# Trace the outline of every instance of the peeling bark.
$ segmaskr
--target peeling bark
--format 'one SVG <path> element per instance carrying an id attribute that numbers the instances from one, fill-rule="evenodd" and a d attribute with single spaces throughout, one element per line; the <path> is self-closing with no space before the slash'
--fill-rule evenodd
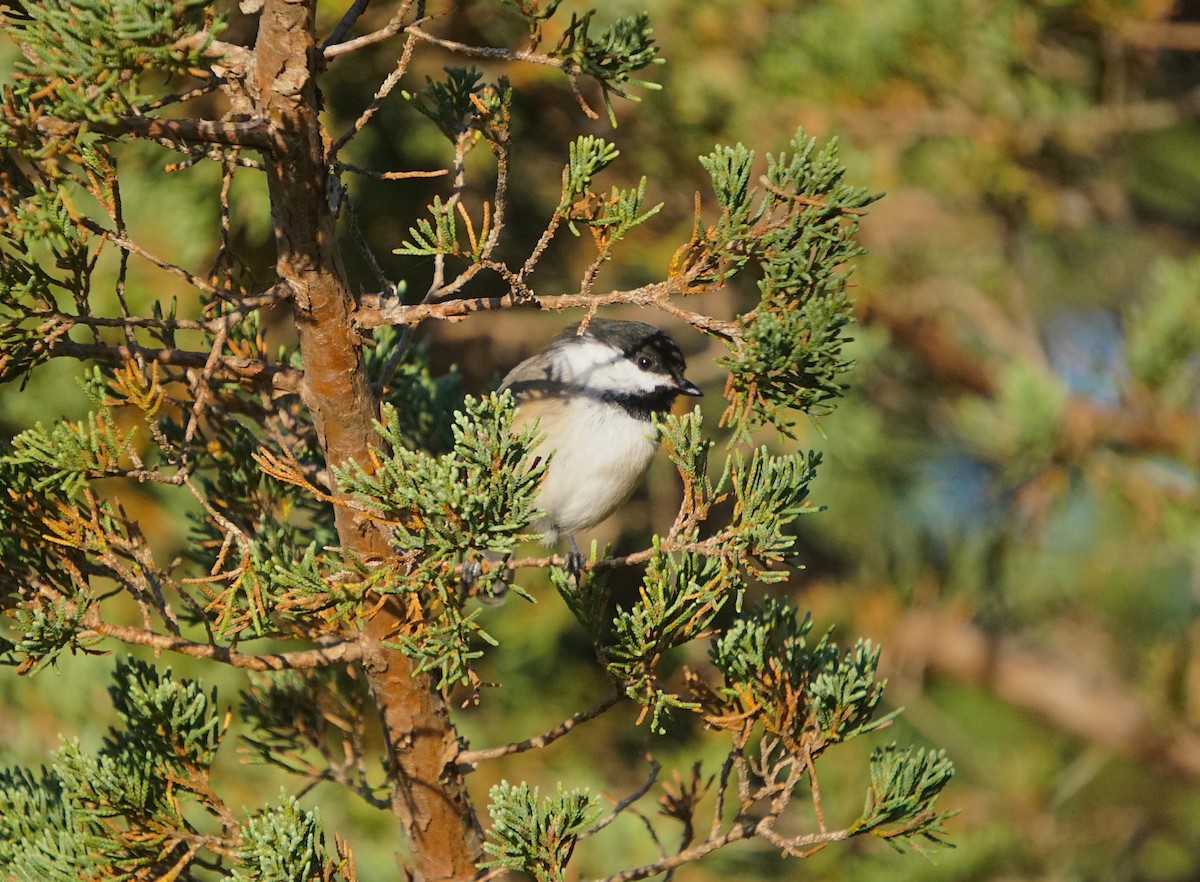
<path id="1" fill-rule="evenodd" d="M 364 369 L 359 340 L 351 322 L 353 303 L 338 252 L 334 216 L 328 200 L 329 181 L 319 120 L 320 96 L 313 77 L 321 56 L 314 35 L 314 0 L 266 0 L 260 19 L 252 89 L 258 97 L 258 113 L 274 128 L 274 149 L 264 154 L 278 254 L 277 275 L 291 288 L 305 374 L 303 398 L 310 410 L 330 465 L 353 460 L 367 466 L 369 446 L 377 440 L 372 423 L 378 410 Z M 459 743 L 444 702 L 429 676 L 414 674 L 412 661 L 382 643 L 407 625 L 404 611 L 396 604 L 379 611 L 362 634 L 364 669 L 380 712 L 389 751 L 393 810 L 402 822 L 411 854 L 414 879 L 425 882 L 472 878 L 480 855 L 481 834 L 463 779 L 456 766 Z M 338 507 L 337 526 L 341 544 L 367 555 L 382 557 L 391 553 L 381 535 L 358 521 L 349 509 Z"/>

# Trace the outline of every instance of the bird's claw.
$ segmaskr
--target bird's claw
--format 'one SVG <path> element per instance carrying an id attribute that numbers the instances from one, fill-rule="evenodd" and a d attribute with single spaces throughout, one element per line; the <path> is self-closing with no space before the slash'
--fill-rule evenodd
<path id="1" fill-rule="evenodd" d="M 567 539 L 569 549 L 565 557 L 565 569 L 574 581 L 578 584 L 582 572 L 587 561 L 587 556 L 581 552 L 573 536 L 568 534 Z"/>
<path id="2" fill-rule="evenodd" d="M 474 587 L 483 573 L 482 563 L 477 559 L 472 558 L 463 562 L 460 569 L 459 590 L 461 595 L 468 595 Z"/>
<path id="3" fill-rule="evenodd" d="M 564 563 L 567 573 L 577 582 L 587 562 L 587 557 L 577 549 L 575 549 L 567 552 Z"/>
<path id="4" fill-rule="evenodd" d="M 486 575 L 481 561 L 475 557 L 463 562 L 460 569 L 459 588 L 460 597 L 468 597 L 474 595 L 482 603 L 490 605 L 498 605 L 504 602 L 510 587 L 509 582 L 511 573 L 506 560 L 502 562 L 493 562 Z"/>

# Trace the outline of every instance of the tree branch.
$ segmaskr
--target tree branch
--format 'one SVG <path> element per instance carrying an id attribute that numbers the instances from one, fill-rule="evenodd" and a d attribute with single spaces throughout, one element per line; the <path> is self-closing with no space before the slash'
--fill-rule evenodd
<path id="1" fill-rule="evenodd" d="M 89 616 L 85 623 L 88 631 L 101 636 L 113 638 L 132 645 L 140 645 L 175 652 L 197 658 L 221 662 L 236 668 L 258 671 L 279 670 L 300 670 L 324 667 L 356 661 L 361 658 L 362 648 L 358 642 L 348 640 L 315 649 L 276 653 L 243 653 L 218 644 L 201 643 L 136 627 L 119 625 L 100 620 L 98 616 Z"/>
<path id="2" fill-rule="evenodd" d="M 551 729 L 539 735 L 521 741 L 475 751 L 465 751 L 459 754 L 458 765 L 469 768 L 483 761 L 494 759 L 533 749 L 539 749 L 562 737 L 579 725 L 597 717 L 617 704 L 624 694 L 615 686 L 610 695 L 591 707 L 578 712 Z"/>
<path id="3" fill-rule="evenodd" d="M 410 3 L 406 1 L 383 28 L 363 36 L 342 42 L 332 42 L 332 36 L 321 49 L 324 58 L 331 59 L 343 54 L 358 50 L 390 38 L 404 29 L 403 21 L 409 10 Z"/>
<path id="4" fill-rule="evenodd" d="M 70 357 L 82 360 L 96 360 L 120 363 L 141 359 L 150 362 L 187 368 L 204 369 L 210 358 L 210 353 L 175 349 L 158 349 L 139 346 L 79 343 L 68 339 L 57 338 L 47 345 L 44 351 L 51 357 Z M 295 393 L 300 390 L 303 373 L 295 369 L 250 358 L 225 355 L 216 358 L 214 375 L 228 378 L 266 383 L 278 391 Z"/>
<path id="5" fill-rule="evenodd" d="M 441 302 L 406 305 L 395 302 L 382 303 L 375 297 L 376 306 L 364 306 L 355 312 L 354 321 L 360 328 L 371 329 L 387 324 L 415 324 L 429 319 L 450 320 L 460 319 L 475 313 L 515 308 L 532 308 L 552 311 L 620 304 L 654 307 L 684 320 L 703 331 L 717 335 L 734 342 L 740 342 L 741 334 L 736 324 L 682 309 L 668 300 L 671 296 L 698 292 L 684 275 L 634 289 L 597 294 L 568 294 L 527 297 L 520 297 L 512 293 L 497 297 L 459 299 Z M 363 302 L 368 304 L 372 298 L 366 297 Z"/>
<path id="6" fill-rule="evenodd" d="M 663 858 L 643 866 L 608 876 L 596 882 L 630 882 L 651 877 L 701 858 L 710 853 L 738 841 L 760 835 L 760 828 L 767 823 L 767 819 L 760 820 L 746 819 L 738 822 L 725 834 L 708 838 L 704 841 L 668 857 Z M 846 839 L 850 835 L 848 830 L 838 830 L 787 840 L 795 847 L 799 848 L 816 846 Z"/>
<path id="7" fill-rule="evenodd" d="M 190 118 L 177 119 L 146 116 L 123 116 L 114 121 L 94 121 L 87 123 L 91 130 L 114 136 L 129 135 L 153 139 L 184 143 L 202 143 L 241 147 L 269 151 L 278 147 L 278 138 L 274 127 L 264 120 L 238 121 L 225 121 Z M 36 124 L 39 131 L 50 138 L 65 138 L 78 130 L 80 124 L 51 117 L 40 117 Z"/>
<path id="8" fill-rule="evenodd" d="M 322 50 L 342 41 L 362 14 L 370 4 L 370 0 L 355 0 L 328 36 L 321 46 Z M 405 7 L 410 4 L 404 3 Z"/>
<path id="9" fill-rule="evenodd" d="M 527 62 L 553 67 L 572 75 L 580 72 L 574 64 L 552 56 L 529 51 L 508 49 L 500 47 L 479 47 L 437 37 L 422 30 L 414 24 L 405 29 L 406 33 L 460 55 L 477 58 Z"/>

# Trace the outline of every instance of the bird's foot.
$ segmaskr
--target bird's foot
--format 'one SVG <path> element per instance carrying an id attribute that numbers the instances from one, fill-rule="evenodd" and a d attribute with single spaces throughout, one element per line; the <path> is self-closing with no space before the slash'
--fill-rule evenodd
<path id="1" fill-rule="evenodd" d="M 482 603 L 489 605 L 498 605 L 504 602 L 509 589 L 512 572 L 508 565 L 508 559 L 492 559 L 489 555 L 487 572 L 485 573 L 483 561 L 477 558 L 471 558 L 463 562 L 460 570 L 459 593 L 461 597 L 475 596 Z"/>
<path id="2" fill-rule="evenodd" d="M 478 559 L 470 558 L 462 563 L 460 570 L 459 581 L 459 592 L 460 596 L 467 596 L 472 592 L 483 573 L 482 563 Z"/>
<path id="3" fill-rule="evenodd" d="M 578 583 L 582 572 L 588 560 L 587 556 L 580 551 L 573 536 L 567 535 L 569 549 L 565 557 L 565 569 L 575 582 Z"/>

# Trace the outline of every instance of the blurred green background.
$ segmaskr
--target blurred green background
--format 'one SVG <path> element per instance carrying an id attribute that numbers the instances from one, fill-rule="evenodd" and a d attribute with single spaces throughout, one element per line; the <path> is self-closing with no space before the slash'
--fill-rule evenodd
<path id="1" fill-rule="evenodd" d="M 960 769 L 944 801 L 963 810 L 949 825 L 956 850 L 901 858 L 879 842 L 833 847 L 804 863 L 782 861 L 753 846 L 728 849 L 675 878 L 1151 880 L 1200 880 L 1200 257 L 1200 3 L 1162 0 L 610 0 L 599 19 L 648 10 L 667 62 L 649 73 L 664 88 L 618 104 L 619 128 L 585 119 L 562 80 L 543 68 L 480 65 L 490 79 L 503 71 L 517 87 L 507 257 L 527 254 L 556 201 L 567 144 L 582 131 L 603 135 L 622 150 L 613 182 L 649 177 L 649 199 L 665 207 L 602 273 L 596 290 L 636 286 L 663 276 L 674 249 L 689 237 L 697 191 L 711 209 L 697 155 L 739 140 L 763 152 L 783 150 L 795 130 L 840 141 L 852 181 L 888 193 L 862 222 L 863 256 L 854 279 L 858 318 L 849 393 L 832 416 L 802 423 L 796 443 L 764 435 L 764 443 L 820 449 L 826 458 L 812 498 L 827 509 L 802 521 L 802 570 L 780 587 L 844 639 L 862 635 L 883 643 L 891 706 L 905 706 L 894 737 L 946 748 Z M 537 733 L 605 694 L 584 637 L 545 585 L 528 576 L 537 606 L 515 600 L 484 615 L 501 648 L 488 652 L 483 670 L 502 685 L 459 716 L 476 748 Z M 630 726 L 634 713 L 624 708 L 544 751 L 499 762 L 471 779 L 479 798 L 501 776 L 627 793 L 642 780 L 646 745 L 685 771 L 696 758 L 716 772 L 720 749 L 683 716 L 662 739 Z M 107 724 L 110 658 L 73 657 L 31 680 L 0 675 L 0 763 L 40 763 L 61 734 L 97 747 Z M 202 166 L 164 175 L 171 157 L 144 145 L 122 156 L 131 237 L 191 267 L 210 261 L 217 240 L 216 171 Z M 361 250 L 370 247 L 389 278 L 423 293 L 432 265 L 390 255 L 443 181 L 347 179 L 366 241 L 344 237 L 345 258 L 357 287 L 379 290 Z M 547 341 L 566 318 L 509 312 L 423 330 L 439 369 L 459 368 L 467 391 L 480 391 Z M 349 150 L 348 160 L 375 170 L 444 167 L 446 143 L 407 102 L 391 100 Z M 363 879 L 386 878 L 400 836 L 389 818 L 325 784 L 305 796 L 357 849 Z M 71 362 L 44 367 L 24 390 L 0 388 L 0 434 L 87 408 Z M 667 463 L 660 460 L 634 501 L 590 538 L 632 552 L 671 522 L 680 491 Z M 333 64 L 325 84 L 328 126 L 335 136 L 356 117 L 398 56 L 394 42 Z M 271 236 L 262 180 L 243 174 L 232 198 L 237 245 L 264 286 L 270 283 Z M 461 41 L 515 46 L 523 33 L 501 4 L 476 0 L 439 11 L 429 29 Z M 822 783 L 828 815 L 849 820 L 858 811 L 870 743 L 830 753 Z M 634 818 L 581 847 L 577 865 L 583 877 L 650 858 L 654 850 Z M 657 315 L 616 310 L 675 330 L 688 354 L 710 426 L 721 413 L 716 348 Z M 150 491 L 127 502 L 168 558 L 184 541 L 180 501 Z M 541 293 L 571 292 L 592 254 L 584 240 L 550 250 L 535 277 Z M 254 805 L 284 782 L 273 772 L 241 769 L 232 741 L 223 753 L 230 799 Z M 194 296 L 170 278 L 140 266 L 131 281 L 134 301 Z M 216 685 L 232 706 L 243 675 L 178 659 L 167 661 Z M 494 166 L 475 153 L 468 168 L 468 206 L 489 198 Z M 710 296 L 693 307 L 729 316 L 754 300 L 750 289 Z M 417 53 L 408 90 L 457 60 L 433 50 Z M 384 25 L 391 11 L 381 2 L 359 24 L 359 33 Z M 234 15 L 226 40 L 250 34 L 249 22 Z M 343 5 L 321 2 L 327 29 Z M 677 661 L 703 663 L 703 646 Z"/>

